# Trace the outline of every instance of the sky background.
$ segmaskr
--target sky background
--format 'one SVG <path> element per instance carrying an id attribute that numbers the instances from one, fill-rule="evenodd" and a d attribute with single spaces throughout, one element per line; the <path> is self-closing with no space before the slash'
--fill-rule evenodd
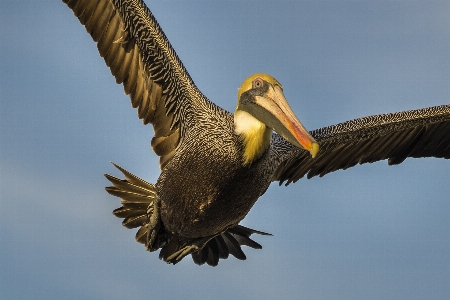
<path id="1" fill-rule="evenodd" d="M 92 40 L 67 6 L 59 1 L 0 1 L 0 298 L 5 299 L 252 299 L 450 299 L 450 161 L 439 159 L 407 159 L 402 165 L 389 167 L 385 161 L 335 172 L 322 178 L 304 179 L 288 187 L 271 186 L 242 223 L 246 226 L 271 233 L 272 237 L 256 236 L 255 240 L 264 246 L 262 250 L 243 248 L 248 260 L 240 261 L 232 257 L 219 263 L 218 267 L 196 266 L 189 256 L 175 266 L 165 264 L 134 241 L 135 230 L 126 230 L 110 211 L 120 206 L 120 200 L 103 191 L 108 182 L 103 173 L 119 174 L 109 162 L 114 162 L 150 182 L 156 182 L 159 172 L 157 158 L 148 146 L 153 133 L 151 126 L 142 126 L 121 86 L 116 84 Z M 294 1 L 146 1 L 149 6 L 200 90 L 215 103 L 230 111 L 235 108 L 237 89 L 246 77 L 257 72 L 270 73 L 282 83 L 286 97 L 302 123 L 310 130 L 359 117 L 450 103 L 450 1 Z"/>

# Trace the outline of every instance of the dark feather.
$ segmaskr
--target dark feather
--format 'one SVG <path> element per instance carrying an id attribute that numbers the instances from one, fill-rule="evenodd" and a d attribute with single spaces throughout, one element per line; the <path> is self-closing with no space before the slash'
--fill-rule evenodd
<path id="1" fill-rule="evenodd" d="M 246 256 L 242 250 L 239 243 L 230 233 L 226 232 L 221 235 L 223 236 L 229 250 L 229 253 L 236 257 L 237 259 L 244 260 L 246 259 Z"/>
<path id="2" fill-rule="evenodd" d="M 138 109 L 138 116 L 144 124 L 153 123 L 155 135 L 158 139 L 157 153 L 161 158 L 161 168 L 172 158 L 175 150 L 184 137 L 179 134 L 181 126 L 189 129 L 187 116 L 198 113 L 194 107 L 213 104 L 198 90 L 162 31 L 157 22 L 142 0 L 81 0 L 75 1 L 63 0 L 73 11 L 97 44 L 100 55 L 104 57 L 105 61 L 117 83 L 123 83 L 125 92 L 130 95 L 132 106 Z"/>
<path id="3" fill-rule="evenodd" d="M 207 264 L 211 266 L 217 266 L 219 261 L 219 251 L 216 239 L 212 238 L 214 239 L 211 239 L 206 248 L 208 249 L 208 253 Z"/>
<path id="4" fill-rule="evenodd" d="M 275 137 L 274 146 L 284 155 L 289 152 L 283 161 L 275 172 L 274 179 L 287 184 L 297 181 L 305 175 L 309 178 L 319 175 L 323 176 L 334 171 L 351 167 L 357 164 L 369 163 L 386 159 L 390 165 L 399 164 L 409 157 L 417 158 L 422 157 L 434 157 L 450 159 L 450 104 L 423 109 L 380 115 L 366 117 L 315 130 L 310 133 L 317 141 L 322 148 L 316 158 L 312 159 L 308 152 L 294 147 L 279 137 Z"/>
<path id="5" fill-rule="evenodd" d="M 215 238 L 217 242 L 219 250 L 219 258 L 225 259 L 228 258 L 229 254 L 229 250 L 226 243 L 223 238 L 222 235 L 219 235 L 215 237 Z"/>

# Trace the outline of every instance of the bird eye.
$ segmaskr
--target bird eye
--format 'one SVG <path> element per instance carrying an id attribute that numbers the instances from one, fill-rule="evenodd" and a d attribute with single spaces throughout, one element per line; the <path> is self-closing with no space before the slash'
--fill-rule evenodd
<path id="1" fill-rule="evenodd" d="M 261 78 L 257 78 L 253 81 L 252 86 L 252 88 L 258 88 L 263 86 L 263 80 Z"/>

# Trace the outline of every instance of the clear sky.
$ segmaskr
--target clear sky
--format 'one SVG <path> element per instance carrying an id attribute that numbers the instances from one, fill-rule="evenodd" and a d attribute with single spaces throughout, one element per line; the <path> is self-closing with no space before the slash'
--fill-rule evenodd
<path id="1" fill-rule="evenodd" d="M 155 182 L 159 173 L 157 161 L 149 146 L 153 132 L 151 126 L 142 126 L 121 86 L 116 84 L 90 37 L 70 10 L 60 1 L 2 1 L 0 8 L 0 298 L 5 299 L 393 299 L 450 299 L 450 161 L 439 159 L 409 159 L 399 166 L 390 167 L 384 162 L 360 166 L 309 180 L 303 179 L 288 187 L 271 186 L 250 212 L 243 224 L 275 235 L 254 237 L 263 247 L 262 251 L 244 248 L 248 260 L 240 261 L 231 257 L 214 268 L 195 265 L 189 256 L 176 266 L 165 264 L 134 241 L 135 230 L 126 230 L 111 212 L 121 201 L 103 191 L 108 184 L 103 173 L 119 174 L 109 162 L 113 161 L 150 182 Z M 286 97 L 299 118 L 309 130 L 368 115 L 413 109 L 450 103 L 450 1 L 444 1 L 294 1 L 147 1 L 153 12 L 196 84 L 211 100 L 230 111 L 235 108 L 237 88 L 246 77 L 257 72 L 268 72 L 283 84 Z"/>

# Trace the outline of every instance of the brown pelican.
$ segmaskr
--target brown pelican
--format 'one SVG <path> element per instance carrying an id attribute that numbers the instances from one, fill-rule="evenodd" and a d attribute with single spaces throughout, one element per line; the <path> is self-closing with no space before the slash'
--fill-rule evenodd
<path id="1" fill-rule="evenodd" d="M 265 191 L 273 180 L 288 184 L 298 180 L 305 175 L 309 178 L 364 163 L 387 159 L 389 164 L 399 164 L 409 157 L 431 157 L 450 158 L 450 104 L 411 111 L 366 117 L 319 129 L 308 133 L 287 104 L 281 84 L 268 74 L 255 74 L 246 79 L 238 90 L 238 103 L 234 115 L 212 103 L 198 90 L 151 13 L 141 0 L 62 0 L 71 8 L 97 44 L 99 51 L 118 83 L 123 83 L 125 89 L 144 124 L 152 123 L 155 133 L 151 143 L 153 149 L 160 158 L 161 175 L 154 186 L 116 165 L 126 179 L 105 175 L 114 185 L 107 188 L 108 193 L 122 198 L 122 206 L 114 211 L 115 215 L 124 219 L 123 225 L 129 228 L 139 228 L 135 238 L 151 252 L 161 248 L 160 258 L 169 263 L 176 263 L 190 253 L 197 264 L 217 265 L 219 258 L 227 258 L 230 253 L 239 259 L 246 259 L 240 245 L 262 248 L 249 237 L 253 234 L 268 234 L 239 225 L 256 201 Z"/>

